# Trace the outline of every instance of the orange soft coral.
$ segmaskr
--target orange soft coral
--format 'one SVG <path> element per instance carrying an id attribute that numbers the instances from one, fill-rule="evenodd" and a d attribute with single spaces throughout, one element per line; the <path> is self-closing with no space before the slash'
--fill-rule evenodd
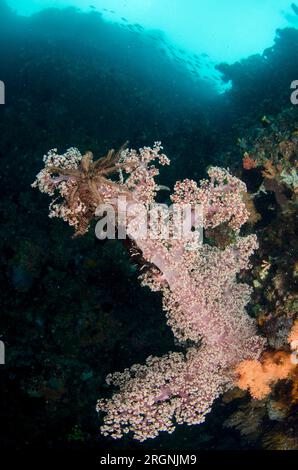
<path id="1" fill-rule="evenodd" d="M 248 153 L 246 152 L 244 153 L 243 162 L 243 167 L 244 169 L 249 170 L 257 167 L 257 163 L 256 160 L 252 159 Z"/>
<path id="2" fill-rule="evenodd" d="M 238 377 L 236 384 L 238 387 L 244 390 L 249 390 L 253 398 L 257 399 L 261 399 L 267 396 L 271 390 L 271 385 L 273 385 L 279 380 L 288 378 L 293 372 L 297 365 L 293 359 L 292 354 L 282 351 L 277 351 L 273 352 L 268 352 L 264 353 L 260 361 L 254 360 L 246 360 L 241 362 L 236 368 L 236 373 Z M 297 320 L 292 329 L 288 338 L 292 350 L 298 348 L 298 324 Z"/>
<path id="3" fill-rule="evenodd" d="M 290 345 L 292 350 L 297 350 L 298 348 L 298 320 L 296 320 L 288 337 L 288 341 Z"/>
<path id="4" fill-rule="evenodd" d="M 295 366 L 292 362 L 290 354 L 278 350 L 277 352 L 264 354 L 261 362 L 254 360 L 247 360 L 242 362 L 236 367 L 236 373 L 240 375 L 236 385 L 242 389 L 248 389 L 253 398 L 261 399 L 268 395 L 271 390 L 270 386 L 279 380 L 287 378 Z"/>

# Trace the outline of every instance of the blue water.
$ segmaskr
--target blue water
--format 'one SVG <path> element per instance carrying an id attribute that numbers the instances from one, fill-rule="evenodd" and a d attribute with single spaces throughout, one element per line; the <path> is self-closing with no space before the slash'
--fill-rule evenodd
<path id="1" fill-rule="evenodd" d="M 21 14 L 28 15 L 48 7 L 56 7 L 75 6 L 84 11 L 96 10 L 102 12 L 107 21 L 123 23 L 138 23 L 149 29 L 158 29 L 164 32 L 169 40 L 179 47 L 185 48 L 187 51 L 199 54 L 203 52 L 209 55 L 211 60 L 233 62 L 249 55 L 262 52 L 266 47 L 270 47 L 273 43 L 276 29 L 288 26 L 298 26 L 298 16 L 292 11 L 290 0 L 163 0 L 8 0 L 8 4 Z"/>

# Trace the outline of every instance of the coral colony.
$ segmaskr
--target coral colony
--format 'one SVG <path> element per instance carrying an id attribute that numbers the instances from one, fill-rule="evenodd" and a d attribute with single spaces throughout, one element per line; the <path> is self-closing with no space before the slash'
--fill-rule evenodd
<path id="1" fill-rule="evenodd" d="M 94 162 L 91 152 L 82 156 L 77 149 L 71 148 L 61 156 L 54 149 L 44 157 L 45 167 L 37 176 L 33 186 L 55 198 L 50 207 L 50 217 L 59 217 L 74 227 L 77 236 L 87 232 L 91 221 L 95 218 L 101 205 L 113 207 L 119 217 L 119 198 L 125 198 L 128 215 L 126 221 L 126 232 L 143 259 L 145 268 L 140 277 L 142 285 L 147 286 L 153 291 L 160 291 L 163 296 L 163 305 L 169 325 L 183 352 L 170 352 L 162 357 L 148 357 L 144 365 L 135 364 L 129 369 L 108 375 L 107 382 L 117 390 L 110 399 L 99 399 L 96 410 L 104 413 L 104 423 L 101 429 L 103 434 L 118 438 L 129 432 L 136 439 L 141 441 L 156 437 L 160 431 L 173 432 L 176 424 L 185 423 L 189 425 L 202 423 L 217 397 L 237 384 L 243 388 L 253 390 L 256 397 L 264 395 L 256 389 L 253 372 L 249 375 L 250 366 L 261 375 L 265 366 L 260 366 L 259 359 L 265 347 L 265 339 L 257 334 L 255 322 L 247 313 L 245 308 L 250 299 L 251 288 L 237 279 L 238 272 L 249 268 L 249 259 L 258 246 L 255 235 L 240 236 L 240 229 L 250 216 L 244 201 L 246 185 L 226 170 L 218 167 L 211 167 L 208 171 L 209 178 L 197 183 L 191 180 L 178 181 L 170 198 L 176 206 L 190 205 L 193 210 L 197 204 L 203 208 L 203 220 L 199 222 L 192 218 L 193 230 L 202 223 L 206 239 L 204 243 L 196 243 L 196 229 L 181 237 L 175 237 L 171 231 L 164 238 L 158 230 L 156 236 L 138 236 L 138 211 L 145 210 L 154 203 L 159 187 L 154 178 L 159 174 L 155 161 L 163 165 L 169 164 L 169 159 L 163 154 L 161 145 L 157 141 L 152 149 L 145 147 L 136 152 L 123 146 L 118 152 L 111 150 L 108 155 Z M 267 374 L 264 380 L 265 385 L 269 387 L 270 379 Z M 114 173 L 120 176 L 116 179 L 108 178 Z"/>

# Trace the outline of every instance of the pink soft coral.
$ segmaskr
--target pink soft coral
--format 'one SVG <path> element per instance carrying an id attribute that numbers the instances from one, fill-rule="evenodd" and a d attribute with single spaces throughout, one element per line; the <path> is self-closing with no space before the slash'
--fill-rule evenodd
<path id="1" fill-rule="evenodd" d="M 241 237 L 239 232 L 249 215 L 242 197 L 246 190 L 245 184 L 225 170 L 217 167 L 210 168 L 208 172 L 210 179 L 204 180 L 198 186 L 194 181 L 186 180 L 176 184 L 172 200 L 177 206 L 190 205 L 193 228 L 216 228 L 224 225 L 233 233 L 232 242 L 223 249 L 198 242 L 196 230 L 175 239 L 171 230 L 165 238 L 158 230 L 155 238 L 148 236 L 137 236 L 140 222 L 138 215 L 154 202 L 156 193 L 160 188 L 155 181 L 158 171 L 153 162 L 158 160 L 162 165 L 170 163 L 158 141 L 152 149 L 146 147 L 138 151 L 123 149 L 116 153 L 112 150 L 105 159 L 94 162 L 90 153 L 82 157 L 76 149 L 70 149 L 64 156 L 52 151 L 45 159 L 45 169 L 40 172 L 34 185 L 44 192 L 60 197 L 51 207 L 51 214 L 62 218 L 74 226 L 78 234 L 84 233 L 88 228 L 90 220 L 95 217 L 97 204 L 109 203 L 119 215 L 119 198 L 124 198 L 131 209 L 126 226 L 127 236 L 132 239 L 150 266 L 141 278 L 143 284 L 162 292 L 168 321 L 176 338 L 185 348 L 185 353 L 170 353 L 160 358 L 149 357 L 144 366 L 136 365 L 122 373 L 113 373 L 107 381 L 120 389 L 109 399 L 99 400 L 97 409 L 106 413 L 102 432 L 117 438 L 128 432 L 132 432 L 135 438 L 141 440 L 155 436 L 161 431 L 173 432 L 174 422 L 192 424 L 201 423 L 211 408 L 213 402 L 221 393 L 234 385 L 235 378 L 234 369 L 239 362 L 257 360 L 263 348 L 264 341 L 256 332 L 255 322 L 246 314 L 245 307 L 250 297 L 250 287 L 237 281 L 239 270 L 249 268 L 249 258 L 257 247 L 255 235 Z M 203 220 L 196 220 L 195 209 L 199 203 L 203 211 Z M 119 181 L 111 181 L 108 177 L 112 171 L 119 172 Z"/>

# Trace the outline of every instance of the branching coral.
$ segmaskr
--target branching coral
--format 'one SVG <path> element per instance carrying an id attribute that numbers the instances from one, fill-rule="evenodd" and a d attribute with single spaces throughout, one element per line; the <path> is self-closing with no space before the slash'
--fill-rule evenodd
<path id="1" fill-rule="evenodd" d="M 119 197 L 125 197 L 129 213 L 126 225 L 127 236 L 132 239 L 149 267 L 141 277 L 142 283 L 155 291 L 161 291 L 169 325 L 178 341 L 186 348 L 184 353 L 170 353 L 160 358 L 149 357 L 145 365 L 135 365 L 130 369 L 108 376 L 108 382 L 119 389 L 112 398 L 99 400 L 97 409 L 106 413 L 101 431 L 117 439 L 130 431 L 138 441 L 154 437 L 162 430 L 172 432 L 176 423 L 194 424 L 203 422 L 216 397 L 233 386 L 235 378 L 234 368 L 240 362 L 246 360 L 257 360 L 264 347 L 265 340 L 257 334 L 254 320 L 247 315 L 245 307 L 250 297 L 250 287 L 237 281 L 237 273 L 249 267 L 249 258 L 257 247 L 256 236 L 240 237 L 240 227 L 250 218 L 242 195 L 246 192 L 246 185 L 226 170 L 216 167 L 210 168 L 208 172 L 210 179 L 203 180 L 198 186 L 194 181 L 186 180 L 176 184 L 172 200 L 180 209 L 186 204 L 190 206 L 192 230 L 177 238 L 171 229 L 166 236 L 149 237 L 140 230 L 139 213 L 155 202 L 155 195 L 160 188 L 154 180 L 159 171 L 153 163 L 156 159 L 163 165 L 168 164 L 170 160 L 161 152 L 162 148 L 157 141 L 153 148 L 145 147 L 138 152 L 122 148 L 115 154 L 110 152 L 106 158 L 94 163 L 89 152 L 82 158 L 77 150 L 71 148 L 64 156 L 52 151 L 45 159 L 45 168 L 38 176 L 34 186 L 53 196 L 56 191 L 62 200 L 51 205 L 51 214 L 62 218 L 74 226 L 77 234 L 82 234 L 87 230 L 91 219 L 96 216 L 98 204 L 109 203 L 117 213 Z M 223 227 L 230 233 L 229 242 L 221 247 L 199 244 L 196 231 L 200 224 L 202 229 L 219 229 Z M 203 210 L 203 220 L 197 221 L 195 209 L 199 203 Z M 112 181 L 107 177 L 115 170 L 120 172 L 119 181 Z M 137 204 L 137 209 L 129 210 Z"/>

